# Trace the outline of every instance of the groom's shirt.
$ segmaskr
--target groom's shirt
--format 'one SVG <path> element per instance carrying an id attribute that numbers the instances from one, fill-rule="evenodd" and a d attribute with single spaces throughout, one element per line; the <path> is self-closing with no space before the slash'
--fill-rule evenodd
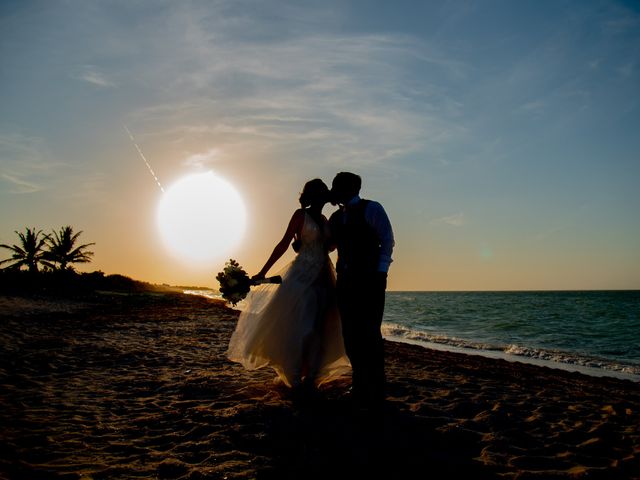
<path id="1" fill-rule="evenodd" d="M 392 261 L 392 254 L 395 243 L 392 227 L 388 217 L 384 209 L 380 203 L 369 200 L 364 211 L 364 215 L 366 223 L 373 228 L 377 235 L 380 243 L 380 255 L 378 265 L 378 271 L 387 273 Z M 346 208 L 343 217 L 343 221 L 347 221 L 349 211 L 349 207 L 354 206 L 362 200 L 357 194 L 345 206 Z"/>

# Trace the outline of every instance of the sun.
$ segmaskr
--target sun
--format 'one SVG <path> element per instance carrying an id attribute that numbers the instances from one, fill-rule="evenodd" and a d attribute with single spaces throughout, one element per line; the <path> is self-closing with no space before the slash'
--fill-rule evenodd
<path id="1" fill-rule="evenodd" d="M 235 188 L 228 182 L 210 171 L 205 173 L 193 174 L 182 178 L 168 188 L 161 198 L 157 213 L 157 220 L 163 242 L 174 255 L 185 260 L 200 262 L 223 258 L 243 237 L 246 225 L 246 211 L 243 200 Z"/>

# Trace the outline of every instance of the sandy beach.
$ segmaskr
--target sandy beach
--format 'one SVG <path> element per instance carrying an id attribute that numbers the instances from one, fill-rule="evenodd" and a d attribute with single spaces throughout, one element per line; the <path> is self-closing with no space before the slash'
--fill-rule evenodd
<path id="1" fill-rule="evenodd" d="M 274 373 L 267 369 L 249 373 L 226 359 L 225 350 L 239 313 L 211 300 L 179 294 L 125 294 L 105 293 L 76 300 L 0 296 L 0 477 L 15 479 L 71 479 L 156 478 L 213 479 L 400 478 L 547 479 L 561 478 L 640 479 L 640 385 L 630 381 L 593 377 L 546 368 L 387 342 L 388 403 L 382 416 L 353 411 L 348 391 L 349 377 L 327 385 L 313 401 L 295 405 L 287 389 L 274 383 Z"/>

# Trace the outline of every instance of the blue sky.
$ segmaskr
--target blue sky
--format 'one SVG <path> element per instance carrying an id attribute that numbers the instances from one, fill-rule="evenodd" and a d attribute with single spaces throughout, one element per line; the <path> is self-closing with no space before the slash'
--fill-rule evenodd
<path id="1" fill-rule="evenodd" d="M 396 289 L 640 288 L 640 195 L 637 185 L 640 174 L 640 8 L 632 2 L 541 1 L 433 2 L 320 2 L 4 1 L 0 9 L 0 242 L 13 241 L 13 231 L 32 224 L 47 229 L 71 223 L 97 244 L 93 267 L 158 282 L 209 283 L 217 264 L 193 268 L 165 255 L 153 220 L 159 192 L 121 127 L 127 124 L 165 185 L 189 172 L 211 168 L 237 186 L 248 206 L 250 223 L 245 239 L 233 254 L 250 270 L 258 270 L 284 229 L 304 180 L 320 176 L 328 182 L 338 170 L 351 170 L 363 175 L 363 194 L 384 204 L 394 224 L 398 244 L 389 284 Z"/>

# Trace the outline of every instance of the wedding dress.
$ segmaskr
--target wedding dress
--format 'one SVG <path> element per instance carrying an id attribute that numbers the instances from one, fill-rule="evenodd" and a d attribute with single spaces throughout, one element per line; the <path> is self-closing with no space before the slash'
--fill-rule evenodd
<path id="1" fill-rule="evenodd" d="M 304 378 L 320 385 L 348 371 L 350 366 L 344 347 L 341 331 L 341 325 L 335 297 L 335 269 L 325 250 L 324 242 L 327 226 L 319 226 L 306 211 L 300 238 L 301 242 L 299 251 L 294 260 L 281 271 L 282 281 L 281 285 L 265 284 L 254 288 L 247 297 L 245 308 L 240 315 L 236 329 L 231 339 L 227 354 L 230 360 L 240 363 L 249 370 L 270 366 L 275 370 L 279 378 L 289 387 L 299 386 Z"/>

